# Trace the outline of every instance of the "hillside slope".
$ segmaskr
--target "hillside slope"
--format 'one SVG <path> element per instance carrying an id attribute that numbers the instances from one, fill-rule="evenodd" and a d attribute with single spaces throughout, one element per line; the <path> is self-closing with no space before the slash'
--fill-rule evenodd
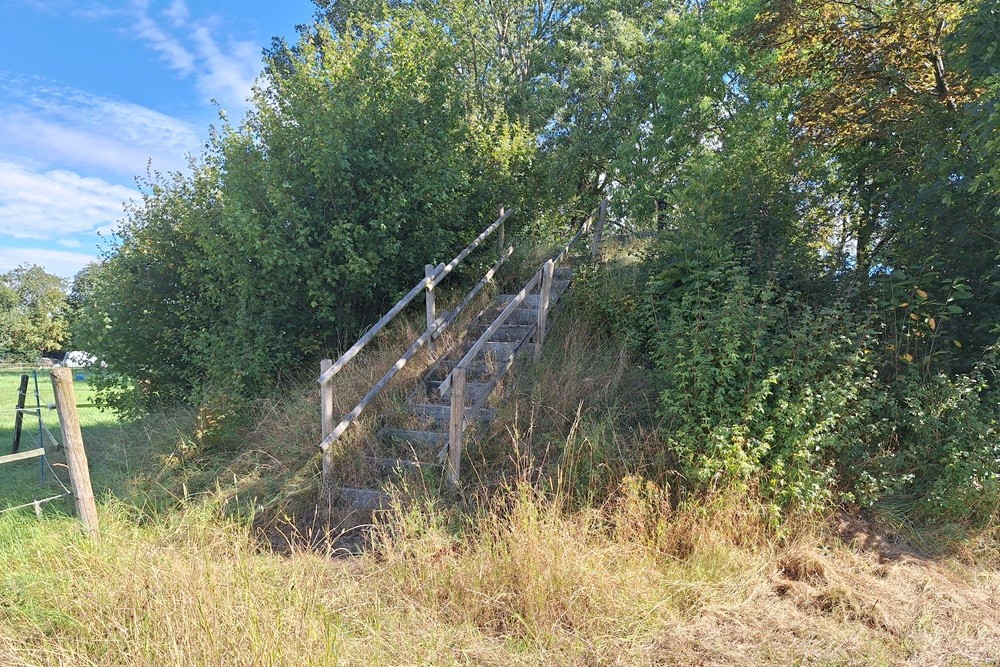
<path id="1" fill-rule="evenodd" d="M 642 398 L 650 389 L 616 342 L 595 329 L 571 306 L 560 315 L 543 358 L 508 382 L 496 425 L 472 446 L 466 499 L 459 502 L 441 497 L 431 482 L 397 491 L 407 502 L 377 518 L 365 555 L 345 559 L 323 549 L 330 543 L 315 512 L 317 469 L 313 389 L 259 406 L 257 420 L 199 440 L 197 434 L 176 439 L 184 414 L 145 442 L 147 458 L 116 484 L 119 498 L 104 497 L 104 537 L 96 544 L 81 539 L 71 518 L 0 515 L 0 661 L 7 665 L 290 665 L 369 664 L 988 665 L 1000 660 L 1000 584 L 995 547 L 986 537 L 932 557 L 912 544 L 933 544 L 933 534 L 903 536 L 879 529 L 871 516 L 789 514 L 776 526 L 753 496 L 722 492 L 678 506 L 668 484 L 642 480 L 634 468 L 637 450 L 655 448 L 658 436 Z M 284 527 L 287 548 L 275 553 L 255 528 L 266 521 Z M 118 458 L 113 446 L 95 453 L 95 466 L 112 466 Z M 128 430 L 119 444 L 138 445 Z"/>

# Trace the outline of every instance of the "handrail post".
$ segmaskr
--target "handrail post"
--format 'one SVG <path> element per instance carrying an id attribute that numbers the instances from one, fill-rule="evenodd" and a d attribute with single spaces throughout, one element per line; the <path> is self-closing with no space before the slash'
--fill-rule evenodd
<path id="1" fill-rule="evenodd" d="M 543 272 L 539 296 L 539 305 L 537 319 L 537 328 L 535 336 L 535 342 L 534 357 L 536 360 L 540 357 L 547 324 L 547 316 L 554 274 L 555 262 L 553 259 L 548 259 L 543 266 Z"/>
<path id="2" fill-rule="evenodd" d="M 327 380 L 321 384 L 320 391 L 321 417 L 321 441 L 325 440 L 328 435 L 334 431 L 334 413 L 332 380 Z M 332 461 L 331 447 L 327 446 L 322 453 L 322 470 L 324 483 L 328 483 Z M 321 377 L 333 366 L 333 360 L 324 358 L 321 362 Z"/>
<path id="3" fill-rule="evenodd" d="M 462 449 L 462 444 L 464 425 L 466 368 L 460 365 L 453 370 L 451 392 L 452 390 L 449 430 L 448 453 L 446 472 L 446 480 L 450 487 L 457 487 L 459 483 Z"/>
<path id="4" fill-rule="evenodd" d="M 436 319 L 435 291 L 433 281 L 428 280 L 426 290 L 426 312 L 427 330 L 431 329 Z M 436 274 L 436 269 L 435 265 L 427 264 L 425 267 L 425 278 L 431 278 Z"/>
<path id="5" fill-rule="evenodd" d="M 503 256 L 505 249 L 505 222 L 502 222 L 499 227 L 497 233 L 497 245 L 498 255 Z M 505 214 L 505 208 L 502 204 L 499 209 L 499 215 L 502 219 Z"/>
<path id="6" fill-rule="evenodd" d="M 593 233 L 592 242 L 592 259 L 597 260 L 600 256 L 600 247 L 602 242 L 603 230 L 606 219 L 609 200 L 605 196 L 600 205 L 599 214 L 596 226 Z"/>

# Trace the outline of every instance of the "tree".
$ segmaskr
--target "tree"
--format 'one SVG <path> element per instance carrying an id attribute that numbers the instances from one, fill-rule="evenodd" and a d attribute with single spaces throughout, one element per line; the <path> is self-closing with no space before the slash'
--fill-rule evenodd
<path id="1" fill-rule="evenodd" d="M 500 113 L 486 116 L 468 102 L 464 89 L 452 79 L 456 56 L 445 29 L 418 14 L 375 23 L 358 23 L 356 29 L 338 35 L 322 24 L 284 54 L 282 67 L 271 66 L 271 79 L 255 93 L 253 108 L 240 126 L 225 124 L 189 176 L 151 174 L 141 200 L 131 206 L 97 279 L 85 328 L 90 350 L 108 363 L 108 387 L 126 396 L 128 382 L 138 381 L 139 401 L 148 407 L 181 399 L 197 399 L 212 391 L 251 396 L 272 391 L 283 376 L 334 352 L 374 320 L 422 275 L 424 264 L 444 261 L 480 231 L 515 189 L 533 151 L 532 137 Z"/>
<path id="2" fill-rule="evenodd" d="M 47 273 L 41 266 L 24 264 L 0 276 L 0 354 L 27 357 L 35 356 L 43 352 L 60 350 L 68 335 L 66 284 L 63 279 Z"/>

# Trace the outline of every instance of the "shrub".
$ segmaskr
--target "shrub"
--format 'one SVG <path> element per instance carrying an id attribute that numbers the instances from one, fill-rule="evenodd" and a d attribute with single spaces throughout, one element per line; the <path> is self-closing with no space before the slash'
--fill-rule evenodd
<path id="1" fill-rule="evenodd" d="M 792 506 L 816 509 L 835 503 L 904 503 L 912 518 L 928 521 L 958 521 L 972 527 L 984 525 L 995 514 L 1000 496 L 1000 405 L 989 381 L 992 366 L 981 364 L 974 374 L 926 373 L 930 365 L 913 363 L 899 371 L 897 347 L 881 333 L 878 319 L 852 303 L 813 303 L 771 279 L 759 278 L 722 242 L 712 240 L 712 234 L 666 234 L 634 265 L 611 264 L 586 279 L 583 300 L 591 315 L 629 343 L 634 358 L 646 366 L 658 394 L 656 405 L 663 440 L 672 453 L 659 460 L 677 461 L 682 494 L 705 493 L 723 487 L 747 490 L 756 486 L 777 513 Z M 630 283 L 638 286 L 631 298 L 621 298 Z"/>

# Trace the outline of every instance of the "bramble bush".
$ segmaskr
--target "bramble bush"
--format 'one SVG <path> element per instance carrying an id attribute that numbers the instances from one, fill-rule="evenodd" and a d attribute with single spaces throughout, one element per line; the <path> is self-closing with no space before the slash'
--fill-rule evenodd
<path id="1" fill-rule="evenodd" d="M 584 280 L 584 306 L 617 336 L 628 341 L 637 361 L 646 364 L 658 390 L 657 412 L 663 439 L 674 455 L 660 459 L 678 461 L 681 491 L 690 495 L 726 488 L 759 489 L 777 512 L 792 507 L 818 509 L 834 503 L 904 503 L 914 517 L 982 525 L 995 513 L 1000 495 L 1000 406 L 988 380 L 988 363 L 968 375 L 918 372 L 919 360 L 907 364 L 907 372 L 890 372 L 889 364 L 896 359 L 874 317 L 847 303 L 810 304 L 799 293 L 784 291 L 774 280 L 754 280 L 744 262 L 719 239 L 667 233 L 629 268 L 609 264 Z M 621 298 L 629 283 L 638 287 L 631 299 Z"/>

